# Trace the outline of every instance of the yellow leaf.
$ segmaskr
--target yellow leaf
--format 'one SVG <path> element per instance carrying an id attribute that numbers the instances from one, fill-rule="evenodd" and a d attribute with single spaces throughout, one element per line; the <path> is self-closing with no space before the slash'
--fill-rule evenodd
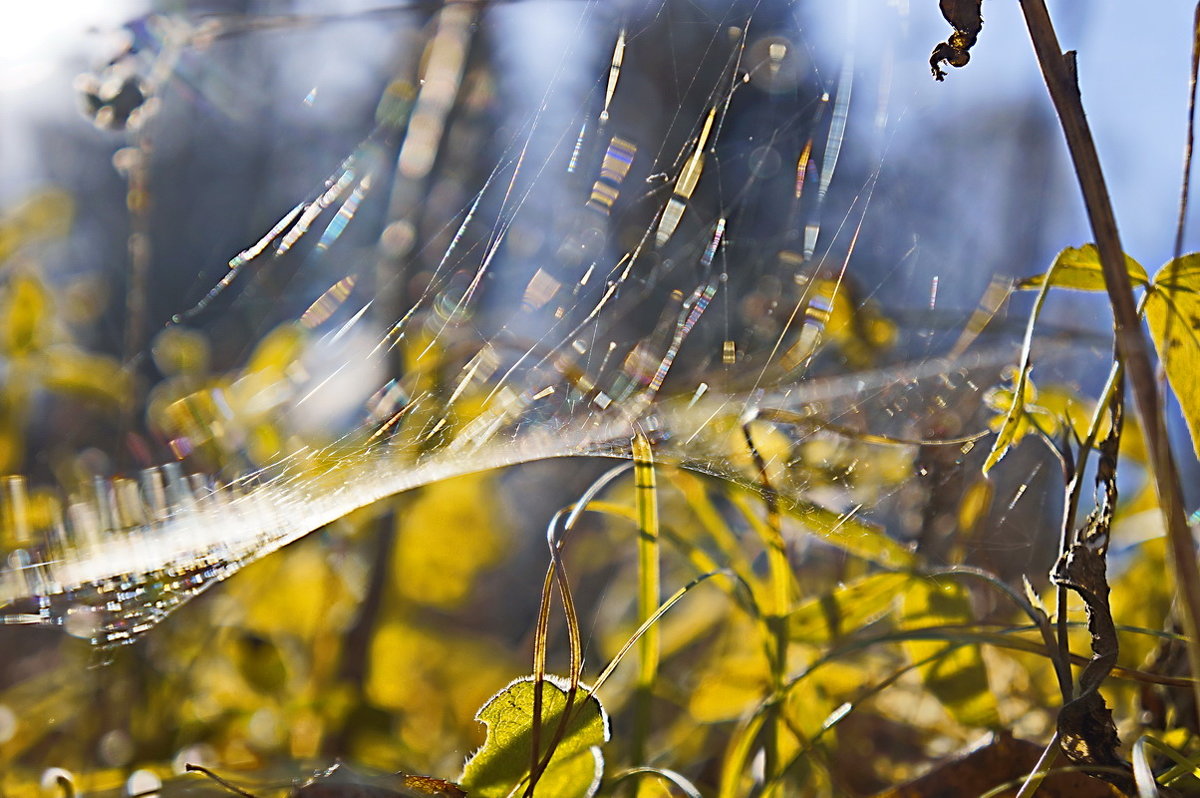
<path id="1" fill-rule="evenodd" d="M 1025 409 L 1032 399 L 1026 393 L 1032 391 L 1032 383 L 1028 380 L 1031 366 L 1031 346 L 1034 327 L 1050 287 L 1060 287 L 1081 290 L 1104 290 L 1105 284 L 1097 248 L 1090 244 L 1079 248 L 1068 248 L 1060 252 L 1047 273 L 1021 282 L 1016 287 L 1020 289 L 1036 288 L 1039 292 L 1027 325 L 1020 361 L 1007 404 L 1003 407 L 1003 396 L 993 396 L 992 404 L 1006 411 L 996 430 L 997 436 L 982 468 L 985 476 L 1004 456 L 1010 447 L 1034 426 L 1047 434 L 1054 434 L 1055 430 L 1046 428 L 1032 411 Z M 1126 268 L 1132 283 L 1139 285 L 1147 285 L 1144 269 L 1136 262 L 1126 256 Z"/>
<path id="2" fill-rule="evenodd" d="M 491 478 L 485 474 L 476 474 L 436 483 L 426 487 L 405 513 L 398 515 L 398 535 L 395 546 L 392 571 L 397 591 L 406 599 L 425 605 L 446 609 L 457 607 L 468 598 L 476 577 L 481 570 L 496 563 L 504 552 L 503 530 L 498 521 L 494 499 L 490 494 Z"/>
<path id="3" fill-rule="evenodd" d="M 886 572 L 868 575 L 822 595 L 810 598 L 798 605 L 788 616 L 789 636 L 794 641 L 815 644 L 824 644 L 856 631 L 884 615 L 892 609 L 896 598 L 912 578 L 907 574 Z"/>
<path id="4" fill-rule="evenodd" d="M 873 680 L 870 674 L 862 668 L 845 662 L 831 661 L 823 664 L 802 677 L 792 685 L 783 704 L 783 711 L 788 720 L 787 727 L 799 733 L 803 738 L 794 741 L 803 747 L 826 728 L 829 724 L 842 716 L 848 703 L 861 694 L 865 686 L 870 684 Z"/>
<path id="5" fill-rule="evenodd" d="M 153 428 L 169 437 L 187 437 L 196 448 L 212 439 L 216 436 L 215 423 L 220 416 L 220 409 L 215 399 L 215 392 L 228 386 L 211 387 L 202 384 L 195 390 L 189 390 L 197 385 L 194 381 L 174 380 L 155 387 L 148 402 L 147 416 Z"/>
<path id="6" fill-rule="evenodd" d="M 826 542 L 849 553 L 885 567 L 899 568 L 911 565 L 914 559 L 913 551 L 903 544 L 889 537 L 883 528 L 860 517 L 853 512 L 839 513 L 819 505 L 785 498 L 780 503 L 781 509 Z"/>
<path id="7" fill-rule="evenodd" d="M 992 389 L 985 397 L 985 403 L 999 413 L 988 421 L 988 427 L 993 431 L 999 433 L 1004 431 L 1008 416 L 1013 415 L 1018 419 L 1009 444 L 1013 445 L 1035 430 L 1040 430 L 1049 436 L 1058 432 L 1058 416 L 1050 412 L 1040 404 L 1032 404 L 1038 395 L 1031 381 L 1027 379 L 1025 383 L 1025 398 L 1020 402 L 1014 404 L 1014 390 L 1005 388 Z"/>
<path id="8" fill-rule="evenodd" d="M 473 719 L 475 712 L 495 691 L 495 685 L 511 675 L 517 666 L 506 650 L 477 633 L 457 633 L 444 623 L 431 627 L 418 626 L 403 620 L 385 620 L 370 640 L 369 667 L 364 692 L 371 705 L 392 714 L 391 746 L 420 753 L 430 761 L 444 756 L 448 749 L 478 744 L 478 726 Z"/>
<path id="9" fill-rule="evenodd" d="M 993 483 L 985 479 L 978 479 L 971 484 L 964 493 L 958 512 L 959 528 L 964 533 L 973 532 L 979 522 L 986 514 L 991 505 L 993 494 Z"/>
<path id="10" fill-rule="evenodd" d="M 873 302 L 856 303 L 851 286 L 846 281 L 822 278 L 814 281 L 806 287 L 804 298 L 804 321 L 797 326 L 796 336 L 780 359 L 787 369 L 794 369 L 804 364 L 824 346 L 830 344 L 836 347 L 851 367 L 864 368 L 873 365 L 879 352 L 891 346 L 897 337 L 897 325 L 884 315 Z"/>
<path id="11" fill-rule="evenodd" d="M 736 719 L 763 701 L 770 693 L 770 675 L 767 660 L 761 651 L 749 648 L 730 652 L 722 656 L 709 658 L 709 666 L 699 676 L 690 692 L 688 699 L 688 714 L 699 723 L 712 723 Z"/>
<path id="12" fill-rule="evenodd" d="M 831 343 L 836 346 L 852 367 L 865 368 L 873 364 L 877 353 L 893 344 L 898 333 L 895 323 L 882 314 L 874 304 L 866 303 L 856 306 L 849 286 L 840 280 L 818 280 L 814 287 L 813 298 L 810 302 L 809 316 L 817 321 L 824 315 L 824 337 Z"/>
<path id="13" fill-rule="evenodd" d="M 642 777 L 636 784 L 634 796 L 637 798 L 673 798 L 677 793 L 673 792 L 662 780 L 646 777 Z"/>
<path id="14" fill-rule="evenodd" d="M 1095 402 L 1079 395 L 1075 391 L 1059 386 L 1052 386 L 1042 389 L 1037 399 L 1037 406 L 1057 421 L 1065 422 L 1080 441 L 1085 439 L 1091 424 Z M 1104 414 L 1095 440 L 1102 440 L 1106 435 L 1111 422 L 1109 414 Z M 1122 455 L 1126 454 L 1124 445 L 1126 441 L 1123 432 L 1122 445 Z"/>
<path id="15" fill-rule="evenodd" d="M 252 426 L 248 431 L 245 442 L 246 451 L 252 462 L 260 464 L 267 464 L 278 458 L 285 448 L 285 442 L 278 427 L 270 423 L 263 423 Z"/>
<path id="16" fill-rule="evenodd" d="M 131 381 L 129 376 L 115 359 L 97 354 L 91 354 L 72 346 L 63 345 L 49 348 L 45 351 L 41 362 L 43 383 L 46 388 L 57 392 L 82 398 L 103 400 L 116 404 L 122 404 L 130 395 Z"/>
<path id="17" fill-rule="evenodd" d="M 35 193 L 0 219 L 0 262 L 7 259 L 23 246 L 33 241 L 63 236 L 69 231 L 73 214 L 73 203 L 68 193 L 57 189 L 47 189 Z"/>
<path id="18" fill-rule="evenodd" d="M 12 276 L 0 300 L 0 324 L 3 330 L 3 349 L 11 355 L 24 355 L 40 349 L 48 343 L 49 327 L 53 319 L 49 295 L 41 281 L 30 275 L 18 273 Z"/>
<path id="19" fill-rule="evenodd" d="M 156 336 L 151 347 L 151 354 L 157 367 L 161 373 L 168 376 L 183 375 L 197 375 L 205 373 L 208 369 L 210 351 L 208 342 L 201 333 L 174 325 L 164 330 Z"/>
<path id="20" fill-rule="evenodd" d="M 1053 263 L 1049 272 L 1023 279 L 1016 284 L 1017 290 L 1033 290 L 1041 288 L 1048 276 L 1052 287 L 1086 291 L 1103 291 L 1107 289 L 1098 250 L 1095 245 L 1090 243 L 1077 248 L 1069 247 L 1060 252 Z M 1126 255 L 1125 260 L 1126 270 L 1134 287 L 1145 286 L 1150 282 L 1143 267 L 1134 259 Z"/>
<path id="21" fill-rule="evenodd" d="M 357 608 L 357 600 L 346 583 L 336 560 L 323 548 L 307 544 L 288 549 L 248 567 L 243 575 L 230 586 L 239 596 L 239 603 L 246 608 L 245 628 L 262 636 L 290 634 L 305 640 L 315 640 L 319 635 L 333 633 L 350 625 Z"/>
<path id="22" fill-rule="evenodd" d="M 1163 576 L 1171 571 L 1166 558 L 1165 537 L 1155 537 L 1138 545 L 1127 567 L 1113 580 L 1110 601 L 1114 620 L 1123 627 L 1137 627 L 1150 630 L 1161 630 L 1169 614 L 1174 595 L 1173 581 Z M 1162 641 L 1151 634 L 1140 634 L 1124 629 L 1119 633 L 1122 662 L 1145 662 Z M 1157 522 L 1157 512 L 1152 517 Z"/>
<path id="23" fill-rule="evenodd" d="M 969 594 L 963 586 L 955 581 L 913 580 L 905 592 L 902 604 L 902 629 L 934 629 L 945 626 L 945 640 L 908 640 L 903 646 L 914 663 L 925 662 L 918 669 L 926 687 L 959 723 L 972 727 L 994 727 L 999 723 L 995 698 L 989 687 L 987 671 L 978 646 L 974 645 L 955 646 L 953 627 L 970 623 L 973 617 Z"/>
<path id="24" fill-rule="evenodd" d="M 1145 310 L 1150 332 L 1172 388 L 1179 402 L 1191 436 L 1194 449 L 1200 457 L 1200 253 L 1193 253 L 1169 262 L 1159 271 L 1147 300 Z"/>
<path id="25" fill-rule="evenodd" d="M 1029 375 L 1030 368 L 1016 371 L 1011 388 L 998 388 L 991 391 L 985 398 L 986 403 L 999 414 L 989 422 L 989 427 L 998 433 L 982 469 L 985 476 L 1004 456 L 1010 447 L 1016 444 L 1026 435 L 1035 429 L 1052 436 L 1057 430 L 1057 420 L 1044 409 L 1034 404 L 1039 394 Z"/>
<path id="26" fill-rule="evenodd" d="M 296 361 L 303 352 L 307 338 L 305 329 L 297 324 L 284 324 L 271 331 L 256 348 L 247 365 L 246 372 L 268 371 L 282 375 L 292 363 Z"/>

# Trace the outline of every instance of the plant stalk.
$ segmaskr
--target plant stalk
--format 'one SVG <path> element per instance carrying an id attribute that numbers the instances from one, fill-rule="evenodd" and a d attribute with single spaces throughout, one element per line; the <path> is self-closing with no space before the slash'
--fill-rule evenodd
<path id="1" fill-rule="evenodd" d="M 1184 512 L 1179 476 L 1167 435 L 1149 349 L 1135 306 L 1132 289 L 1125 266 L 1124 252 L 1106 184 L 1083 108 L 1076 76 L 1074 52 L 1063 53 L 1044 0 L 1019 0 L 1035 52 L 1065 136 L 1098 249 L 1114 319 L 1116 346 L 1130 381 L 1135 407 L 1146 437 L 1156 489 L 1167 532 L 1168 545 L 1184 609 L 1185 628 L 1195 693 L 1200 703 L 1200 571 L 1197 567 L 1194 545 Z"/>
<path id="2" fill-rule="evenodd" d="M 788 640 L 787 617 L 791 607 L 792 572 L 783 535 L 778 495 L 771 483 L 766 463 L 757 447 L 749 424 L 742 424 L 743 437 L 758 472 L 767 511 L 766 521 L 761 531 L 767 554 L 770 591 L 766 614 L 769 636 L 768 647 L 772 688 L 772 702 L 767 712 L 764 743 L 765 771 L 763 798 L 774 798 L 780 794 L 778 780 L 783 776 L 783 764 L 780 746 L 780 734 L 784 731 L 780 698 L 786 686 L 786 669 Z"/>
<path id="3" fill-rule="evenodd" d="M 659 607 L 661 590 L 659 524 L 656 479 L 652 447 L 645 435 L 639 431 L 632 439 L 638 543 L 638 623 L 643 624 L 653 616 Z M 648 628 L 639 642 L 639 662 L 636 688 L 635 723 L 632 741 L 631 763 L 636 766 L 645 764 L 646 742 L 650 734 L 652 692 L 657 678 L 661 647 L 659 626 L 655 624 Z"/>

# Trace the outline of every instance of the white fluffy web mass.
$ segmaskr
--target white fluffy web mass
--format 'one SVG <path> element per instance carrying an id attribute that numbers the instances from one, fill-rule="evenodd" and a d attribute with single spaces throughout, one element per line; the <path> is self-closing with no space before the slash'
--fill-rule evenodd
<path id="1" fill-rule="evenodd" d="M 978 464 L 977 442 L 986 430 L 984 398 L 1016 359 L 1015 336 L 981 329 L 997 308 L 993 297 L 967 321 L 994 274 L 938 261 L 948 252 L 921 224 L 963 180 L 951 172 L 924 186 L 892 95 L 890 72 L 860 74 L 855 2 L 831 16 L 790 1 L 416 3 L 341 17 L 147 17 L 130 24 L 135 46 L 87 91 L 91 110 L 106 125 L 134 124 L 125 170 L 154 200 L 156 153 L 173 148 L 190 113 L 241 113 L 230 46 L 344 24 L 367 30 L 390 56 L 370 131 L 359 146 L 328 160 L 328 179 L 290 194 L 291 209 L 217 275 L 196 275 L 189 298 L 154 299 L 171 307 L 152 349 L 161 383 L 146 397 L 148 440 L 169 464 L 124 474 L 102 474 L 46 514 L 27 513 L 24 482 L 10 479 L 5 516 L 17 548 L 0 574 L 0 599 L 9 622 L 55 624 L 104 646 L 132 640 L 197 593 L 280 547 L 381 498 L 451 476 L 549 457 L 632 457 L 631 437 L 645 434 L 661 459 L 784 496 L 817 533 L 937 542 L 958 501 L 936 494 Z M 220 336 L 223 327 L 256 340 L 231 378 L 187 367 L 198 329 Z M 889 40 L 891 70 L 921 69 L 930 44 Z M 125 329 L 131 367 L 146 365 L 136 313 Z M 337 85 L 331 78 L 290 106 L 318 105 Z M 1048 369 L 1056 353 L 1078 354 L 1082 345 L 1048 345 L 1037 361 Z M 1000 524 L 1025 491 L 1023 482 L 998 501 Z M 1025 141 L 1021 155 L 1036 168 L 1041 150 Z M 919 122 L 917 132 L 935 138 L 947 129 Z M 882 11 L 906 24 L 907 11 L 890 3 Z M 165 249 L 147 228 L 146 245 Z"/>

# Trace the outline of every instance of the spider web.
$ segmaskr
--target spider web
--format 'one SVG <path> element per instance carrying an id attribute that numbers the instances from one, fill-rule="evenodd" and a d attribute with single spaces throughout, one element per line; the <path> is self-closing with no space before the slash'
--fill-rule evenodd
<path id="1" fill-rule="evenodd" d="M 938 235 L 921 227 L 920 213 L 960 190 L 951 154 L 933 189 L 906 182 L 908 141 L 937 127 L 904 125 L 885 71 L 861 76 L 856 3 L 818 14 L 790 2 L 664 3 L 562 2 L 415 4 L 341 17 L 148 17 L 130 24 L 137 46 L 120 62 L 151 101 L 131 142 L 152 153 L 195 113 L 239 114 L 229 47 L 285 32 L 363 25 L 395 42 L 369 134 L 329 163 L 327 179 L 291 194 L 292 208 L 225 266 L 223 274 L 195 273 L 188 303 L 173 297 L 165 334 L 235 329 L 260 343 L 236 381 L 207 383 L 173 395 L 174 421 L 156 430 L 166 465 L 95 482 L 72 495 L 47 529 L 19 529 L 18 539 L 37 541 L 13 553 L 0 579 L 7 621 L 59 625 L 102 646 L 131 641 L 190 598 L 257 559 L 380 498 L 457 475 L 553 457 L 632 457 L 631 437 L 645 435 L 661 459 L 825 509 L 841 523 L 876 524 L 912 540 L 953 513 L 953 504 L 929 510 L 944 474 L 976 464 L 986 395 L 1016 358 L 1015 338 L 997 323 L 992 271 L 939 263 Z M 917 68 L 925 42 L 890 39 L 888 69 Z M 1038 355 L 1039 369 L 1079 355 L 1085 344 L 1049 341 Z M 22 526 L 23 487 L 12 483 L 9 517 Z M 1032 476 L 996 502 L 1012 511 Z M 130 363 L 147 363 L 135 328 Z M 909 19 L 903 6 L 887 7 L 899 25 Z M 899 465 L 888 476 L 877 465 L 890 457 Z"/>

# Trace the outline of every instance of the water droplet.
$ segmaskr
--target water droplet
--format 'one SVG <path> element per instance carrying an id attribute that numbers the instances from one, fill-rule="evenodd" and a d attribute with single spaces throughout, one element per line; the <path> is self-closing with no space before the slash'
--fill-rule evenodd
<path id="1" fill-rule="evenodd" d="M 99 757 L 106 764 L 113 767 L 119 767 L 129 764 L 134 754 L 133 744 L 128 734 L 121 730 L 111 730 L 103 735 L 99 744 Z"/>
<path id="2" fill-rule="evenodd" d="M 136 796 L 145 796 L 157 792 L 162 786 L 162 780 L 154 773 L 147 770 L 136 770 L 128 778 L 125 785 L 125 793 L 132 798 Z"/>

